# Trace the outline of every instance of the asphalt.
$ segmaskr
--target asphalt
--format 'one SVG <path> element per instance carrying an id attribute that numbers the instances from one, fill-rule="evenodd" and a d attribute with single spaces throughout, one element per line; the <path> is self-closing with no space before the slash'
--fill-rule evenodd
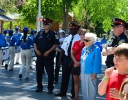
<path id="1" fill-rule="evenodd" d="M 0 74 L 0 100 L 73 100 L 71 99 L 70 98 L 71 82 L 71 78 L 70 80 L 67 95 L 66 97 L 56 97 L 52 94 L 48 94 L 47 91 L 47 74 L 43 75 L 43 83 L 44 89 L 43 87 L 43 92 L 39 93 L 37 93 L 35 92 L 36 86 L 36 76 L 35 67 L 35 63 L 33 62 L 32 68 L 30 70 L 29 79 L 27 80 L 24 79 L 24 75 L 22 80 L 19 80 L 19 76 L 20 64 L 19 65 L 15 65 L 13 71 L 11 71 L 5 70 L 4 66 L 1 67 Z M 104 62 L 106 57 L 103 56 L 102 67 L 102 73 L 98 75 L 98 83 L 100 82 L 104 75 L 104 70 L 106 69 L 106 65 L 105 67 Z M 62 70 L 60 70 L 59 76 L 59 80 L 58 84 L 54 84 L 54 88 L 53 92 L 55 92 L 59 91 L 61 80 Z M 103 96 L 99 96 L 97 93 L 97 99 L 95 100 L 105 100 L 105 95 Z M 81 87 L 80 85 L 79 98 L 79 100 L 83 100 L 82 98 Z"/>

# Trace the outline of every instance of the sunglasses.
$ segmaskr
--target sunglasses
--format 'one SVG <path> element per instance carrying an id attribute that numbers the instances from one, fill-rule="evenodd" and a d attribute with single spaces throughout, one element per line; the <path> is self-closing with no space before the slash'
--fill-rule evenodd
<path id="1" fill-rule="evenodd" d="M 84 39 L 85 42 L 89 42 L 91 40 Z"/>
<path id="2" fill-rule="evenodd" d="M 80 34 L 78 35 L 85 36 L 85 34 L 84 34 Z"/>

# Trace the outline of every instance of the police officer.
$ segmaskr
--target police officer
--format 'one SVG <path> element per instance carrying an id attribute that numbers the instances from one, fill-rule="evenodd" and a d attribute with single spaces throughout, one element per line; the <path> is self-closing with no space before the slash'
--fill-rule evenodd
<path id="1" fill-rule="evenodd" d="M 32 53 L 31 49 L 31 46 L 33 46 L 33 40 L 29 37 L 27 35 L 28 31 L 29 31 L 27 27 L 24 27 L 23 30 L 23 36 L 17 41 L 16 46 L 21 46 L 21 61 L 22 63 L 20 69 L 19 75 L 19 79 L 23 78 L 22 77 L 22 74 L 25 68 L 26 65 L 26 69 L 25 78 L 26 79 L 30 78 L 28 77 L 29 71 L 31 64 L 30 66 L 31 62 L 30 64 L 31 60 Z"/>
<path id="2" fill-rule="evenodd" d="M 18 40 L 14 37 L 13 36 L 13 30 L 11 29 L 9 30 L 8 31 L 8 37 L 7 35 L 6 40 L 8 44 L 10 56 L 9 60 L 9 71 L 13 71 L 14 63 L 15 49 L 15 45 L 17 41 Z M 6 71 L 8 66 L 5 66 Z"/>
<path id="3" fill-rule="evenodd" d="M 60 53 L 59 64 L 62 60 L 62 79 L 61 83 L 60 92 L 58 93 L 53 94 L 56 96 L 66 96 L 67 91 L 68 87 L 68 86 L 70 75 L 72 63 L 71 54 L 71 48 L 73 45 L 75 41 L 80 40 L 80 38 L 78 34 L 78 31 L 80 27 L 76 22 L 71 22 L 69 27 L 70 29 L 70 35 L 65 38 L 63 44 L 61 46 L 61 51 Z M 74 98 L 75 94 L 74 93 L 74 81 L 72 77 L 72 87 L 71 94 L 72 94 L 71 98 Z"/>
<path id="4" fill-rule="evenodd" d="M 17 40 L 18 41 L 21 37 L 22 35 L 19 31 L 20 28 L 17 26 L 15 27 L 15 31 L 13 35 Z M 16 60 L 16 64 L 19 64 L 19 58 L 21 54 L 20 51 L 20 47 L 15 47 L 16 55 L 15 53 Z"/>
<path id="5" fill-rule="evenodd" d="M 3 56 L 2 47 L 6 47 L 8 45 L 3 35 L 0 33 L 0 68 L 1 70 L 2 61 L 3 59 L 2 60 Z"/>
<path id="6" fill-rule="evenodd" d="M 104 50 L 103 48 L 102 54 L 107 56 L 106 63 L 105 61 L 107 68 L 113 67 L 111 66 L 114 66 L 113 59 L 114 57 L 113 52 L 114 54 L 114 49 L 119 45 L 123 43 L 128 43 L 128 39 L 126 35 L 125 36 L 124 31 L 126 24 L 127 23 L 123 20 L 119 18 L 114 18 L 112 19 L 113 23 L 112 25 L 114 32 L 115 36 L 113 37 L 110 44 L 108 44 L 108 48 L 107 46 Z"/>
<path id="7" fill-rule="evenodd" d="M 52 20 L 47 18 L 44 18 L 43 21 L 44 30 L 41 30 L 36 37 L 34 44 L 34 48 L 37 55 L 36 68 L 36 74 L 37 86 L 37 90 L 36 88 L 35 92 L 42 92 L 43 87 L 42 82 L 42 76 L 44 65 L 46 70 L 46 71 L 48 75 L 48 93 L 51 94 L 53 90 L 54 86 L 53 88 L 54 73 L 53 75 L 54 71 L 54 64 L 55 50 L 57 46 L 59 43 L 58 38 L 55 32 L 51 30 L 51 26 Z"/>

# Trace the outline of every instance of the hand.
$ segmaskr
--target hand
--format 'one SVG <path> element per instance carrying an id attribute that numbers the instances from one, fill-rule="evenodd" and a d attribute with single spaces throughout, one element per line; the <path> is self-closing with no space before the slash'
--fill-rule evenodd
<path id="1" fill-rule="evenodd" d="M 45 57 L 47 57 L 49 55 L 49 51 L 47 51 L 42 55 Z"/>
<path id="2" fill-rule="evenodd" d="M 92 74 L 91 76 L 91 80 L 94 80 L 96 75 L 97 74 Z"/>
<path id="3" fill-rule="evenodd" d="M 106 69 L 105 74 L 105 76 L 106 78 L 110 78 L 114 70 L 114 67 L 113 67 Z"/>
<path id="4" fill-rule="evenodd" d="M 38 56 L 41 56 L 42 55 L 40 51 L 36 49 L 35 51 Z"/>
<path id="5" fill-rule="evenodd" d="M 75 61 L 75 63 L 74 67 L 79 67 L 80 65 L 81 64 L 77 61 Z"/>
<path id="6" fill-rule="evenodd" d="M 58 65 L 59 67 L 62 63 L 60 60 L 58 63 Z"/>
<path id="7" fill-rule="evenodd" d="M 119 91 L 115 88 L 110 88 L 110 89 L 109 93 L 111 98 L 119 99 L 120 98 L 119 93 Z"/>

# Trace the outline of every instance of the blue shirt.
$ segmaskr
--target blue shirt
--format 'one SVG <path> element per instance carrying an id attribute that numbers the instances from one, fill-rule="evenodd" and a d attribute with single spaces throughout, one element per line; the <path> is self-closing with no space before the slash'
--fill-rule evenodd
<path id="1" fill-rule="evenodd" d="M 23 50 L 28 49 L 32 48 L 30 47 L 33 46 L 33 40 L 29 37 L 27 35 L 25 43 L 23 39 L 24 37 L 23 35 L 22 38 L 17 41 L 16 46 L 21 46 L 21 47 Z"/>
<path id="2" fill-rule="evenodd" d="M 98 46 L 95 46 L 94 44 L 92 45 L 88 48 L 84 47 L 82 51 L 80 65 L 81 63 L 81 67 L 84 67 L 84 73 L 87 74 L 99 74 L 101 71 L 102 62 L 102 58 L 100 50 Z"/>
<path id="3" fill-rule="evenodd" d="M 35 40 L 35 36 L 31 34 L 28 36 L 33 39 L 33 42 Z"/>
<path id="4" fill-rule="evenodd" d="M 6 40 L 2 34 L 0 34 L 0 49 L 2 47 L 6 47 L 8 45 L 6 41 Z"/>
<path id="5" fill-rule="evenodd" d="M 15 46 L 15 45 L 17 41 L 17 39 L 13 36 L 8 36 L 7 35 L 6 40 L 9 46 Z"/>
<path id="6" fill-rule="evenodd" d="M 102 38 L 101 40 L 101 44 L 106 44 L 107 43 L 107 39 L 106 38 Z"/>
<path id="7" fill-rule="evenodd" d="M 12 35 L 17 39 L 17 41 L 21 38 L 22 34 L 18 32 L 16 32 Z"/>

